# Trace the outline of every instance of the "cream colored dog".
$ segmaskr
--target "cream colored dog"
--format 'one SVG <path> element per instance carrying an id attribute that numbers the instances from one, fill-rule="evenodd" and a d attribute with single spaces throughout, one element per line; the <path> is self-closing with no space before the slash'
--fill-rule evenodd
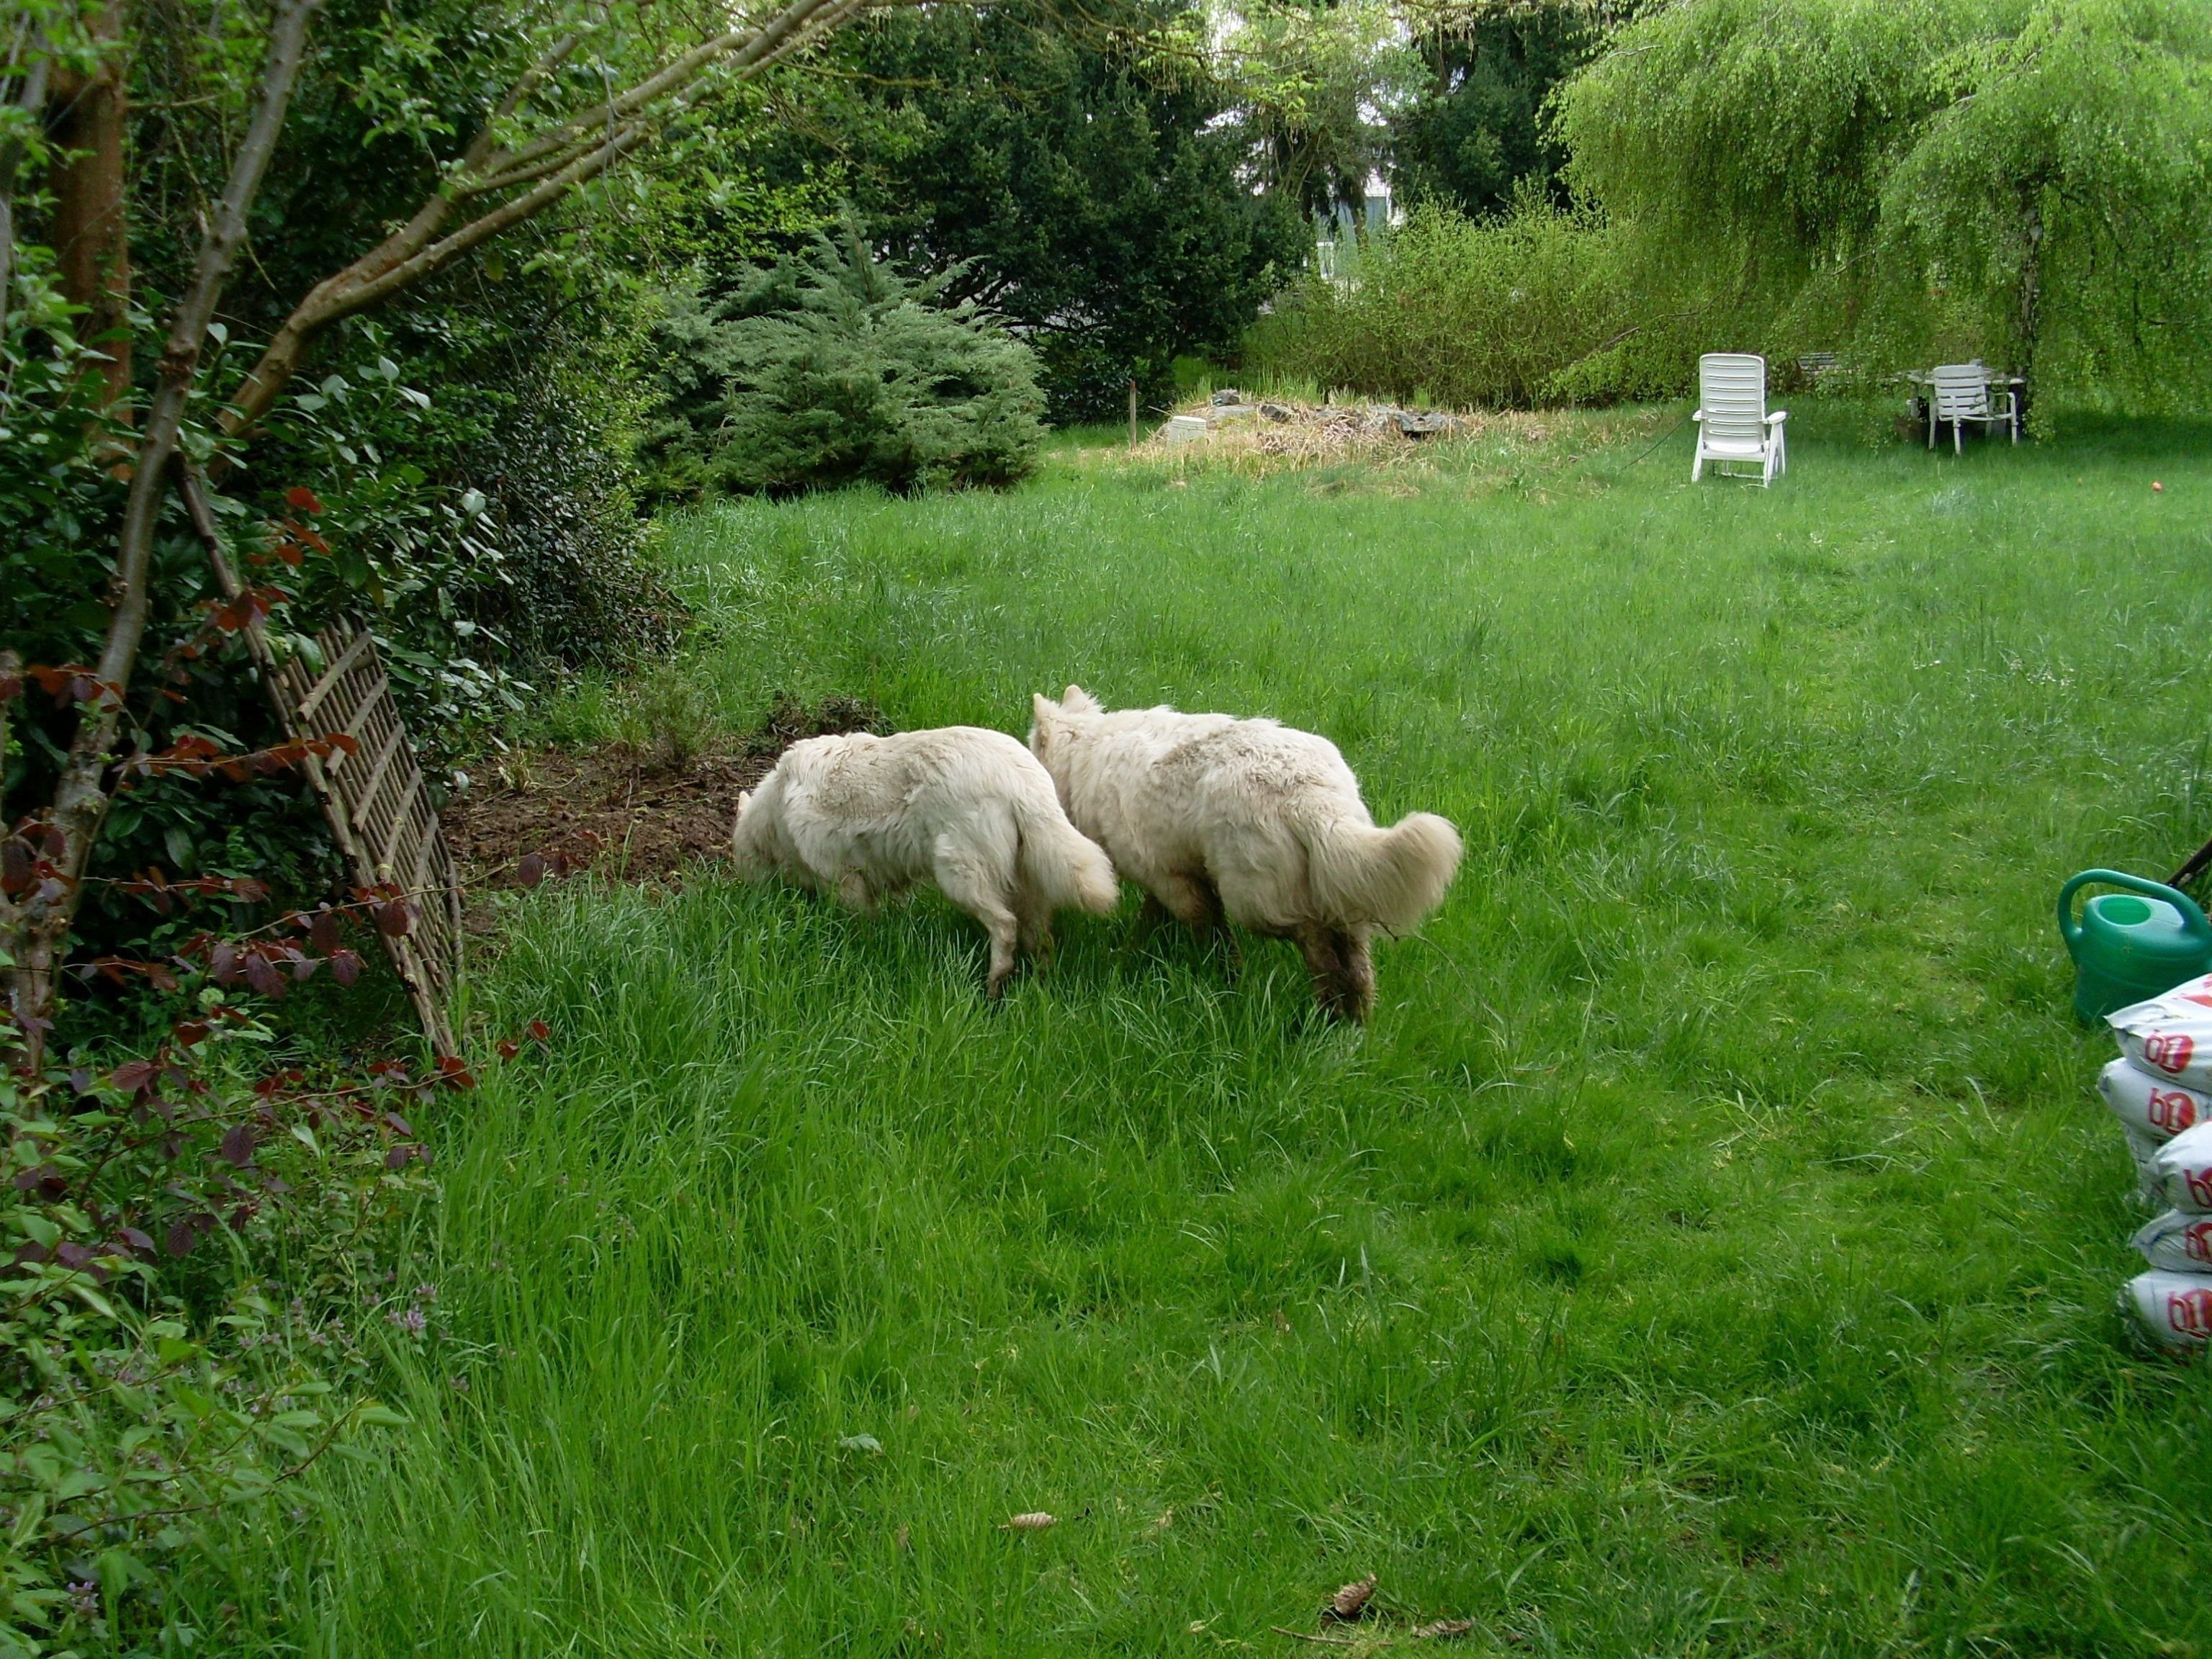
<path id="1" fill-rule="evenodd" d="M 1370 946 L 1376 931 L 1407 932 L 1442 900 L 1462 854 L 1454 826 L 1434 814 L 1413 813 L 1389 831 L 1375 828 L 1352 773 L 1328 740 L 1267 720 L 1181 713 L 1168 708 L 1110 713 L 1073 684 L 1059 702 L 1036 696 L 1030 747 L 1050 774 L 1073 823 L 1105 848 L 1121 874 L 1145 887 L 1157 905 L 1194 925 L 1222 927 L 1224 917 L 1260 934 L 1293 939 L 1304 952 L 1321 1006 L 1333 1016 L 1364 1019 L 1375 994 Z"/>
<path id="2" fill-rule="evenodd" d="M 1108 914 L 1118 902 L 1119 886 L 1107 854 L 1073 828 L 1057 800 L 1051 778 L 1018 741 L 1002 732 L 958 726 L 884 737 L 860 734 L 819 737 L 794 744 L 757 788 L 740 796 L 732 851 L 738 874 L 754 881 L 777 876 L 862 910 L 920 882 L 933 881 L 951 902 L 981 921 L 991 938 L 988 994 L 997 997 L 1015 964 L 1017 947 L 1035 955 L 1049 950 L 1051 915 L 1062 907 Z"/>

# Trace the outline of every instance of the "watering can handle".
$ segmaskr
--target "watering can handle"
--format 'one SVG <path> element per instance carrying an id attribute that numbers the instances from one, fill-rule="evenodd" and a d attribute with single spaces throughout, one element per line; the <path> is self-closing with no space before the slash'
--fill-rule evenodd
<path id="1" fill-rule="evenodd" d="M 2072 899 L 2078 890 L 2087 884 L 2105 884 L 2120 888 L 2172 904 L 2182 916 L 2185 931 L 2206 945 L 2212 946 L 2212 922 L 2193 900 L 2172 887 L 2121 872 L 2094 868 L 2074 876 L 2062 888 L 2057 902 L 2058 927 L 2070 954 L 2075 948 L 2082 933 L 2081 924 L 2074 918 Z"/>

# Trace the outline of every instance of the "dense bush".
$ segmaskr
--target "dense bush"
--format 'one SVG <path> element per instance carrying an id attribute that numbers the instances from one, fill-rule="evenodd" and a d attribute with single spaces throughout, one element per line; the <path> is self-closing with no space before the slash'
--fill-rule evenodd
<path id="1" fill-rule="evenodd" d="M 1638 315 L 1620 273 L 1613 234 L 1592 215 L 1554 209 L 1535 187 L 1525 187 L 1509 214 L 1477 221 L 1442 207 L 1419 207 L 1396 232 L 1370 240 L 1334 279 L 1311 274 L 1246 337 L 1245 365 L 1255 373 L 1395 398 L 1468 407 L 1528 407 L 1544 403 L 1599 401 L 1677 388 L 1687 359 L 1671 330 Z"/>
<path id="2" fill-rule="evenodd" d="M 0 1249 L 9 1251 L 0 1289 L 0 1654 L 16 1656 L 189 1649 L 201 1638 L 170 1607 L 158 1571 L 167 1557 L 216 1547 L 217 1515 L 280 1501 L 284 1485 L 327 1455 L 346 1455 L 364 1429 L 401 1420 L 375 1401 L 368 1327 L 381 1313 L 408 1338 L 422 1328 L 411 1279 L 397 1277 L 398 1224 L 428 1185 L 421 1150 L 399 1110 L 430 1086 L 394 1068 L 352 1088 L 293 1073 L 253 1082 L 270 1032 L 208 983 L 168 1043 L 112 1068 L 24 1072 L 16 1029 L 0 1019 Z"/>
<path id="3" fill-rule="evenodd" d="M 329 508 L 322 526 L 334 554 L 303 573 L 301 623 L 346 611 L 372 623 L 404 709 L 420 738 L 444 754 L 511 717 L 543 678 L 589 663 L 628 665 L 666 647 L 676 611 L 644 553 L 647 526 L 636 508 L 634 453 L 638 398 L 627 321 L 574 314 L 528 329 L 525 319 L 555 311 L 550 296 L 518 283 L 520 318 L 494 315 L 481 295 L 464 295 L 435 312 L 352 321 L 325 344 L 324 373 L 283 403 L 240 486 L 249 497 L 274 499 L 295 482 L 309 484 Z"/>
<path id="4" fill-rule="evenodd" d="M 954 273 L 914 280 L 876 256 L 850 219 L 836 239 L 818 236 L 810 253 L 780 263 L 720 303 L 678 295 L 664 327 L 667 404 L 650 437 L 661 489 L 676 496 L 715 491 L 778 491 L 867 481 L 901 491 L 944 485 L 1002 485 L 1025 477 L 1035 466 L 1043 404 L 1030 351 L 970 301 L 947 303 L 944 291 Z"/>

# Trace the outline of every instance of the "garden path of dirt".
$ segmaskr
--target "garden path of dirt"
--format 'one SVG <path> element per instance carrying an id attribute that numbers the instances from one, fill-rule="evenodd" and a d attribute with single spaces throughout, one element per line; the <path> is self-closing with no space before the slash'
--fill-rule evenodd
<path id="1" fill-rule="evenodd" d="M 515 750 L 473 769 L 473 786 L 448 801 L 440 817 L 467 890 L 526 885 L 524 860 L 534 853 L 556 874 L 565 866 L 630 882 L 676 881 L 689 866 L 725 855 L 740 793 L 760 781 L 789 744 L 810 735 L 886 728 L 878 710 L 857 700 L 833 696 L 810 708 L 781 699 L 761 729 L 684 760 L 623 743 L 587 750 Z"/>

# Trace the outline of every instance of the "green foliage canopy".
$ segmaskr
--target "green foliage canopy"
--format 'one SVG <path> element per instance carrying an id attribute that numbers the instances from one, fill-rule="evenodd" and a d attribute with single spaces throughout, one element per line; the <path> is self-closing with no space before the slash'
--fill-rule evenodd
<path id="1" fill-rule="evenodd" d="M 1557 130 L 1571 151 L 1571 179 L 1636 234 L 1656 310 L 1683 303 L 1772 345 L 1850 343 L 1879 364 L 1975 351 L 2032 373 L 2063 401 L 2154 408 L 2199 403 L 2212 367 L 2212 10 L 2190 0 L 1695 0 L 1640 15 L 1561 91 Z"/>
<path id="2" fill-rule="evenodd" d="M 1470 215 L 1501 210 L 1510 206 L 1516 186 L 1526 178 L 1551 181 L 1565 160 L 1555 139 L 1545 129 L 1541 110 L 1552 89 L 1583 61 L 1603 33 L 1591 6 L 1570 0 L 1564 3 L 1519 6 L 1433 27 L 1417 44 L 1422 67 L 1418 84 L 1389 118 L 1392 179 L 1401 198 L 1441 204 Z"/>
<path id="3" fill-rule="evenodd" d="M 793 190 L 809 179 L 834 178 L 871 231 L 914 269 L 950 273 L 950 295 L 983 302 L 1033 343 L 1055 419 L 1116 416 L 1133 376 L 1150 396 L 1165 385 L 1177 354 L 1226 351 L 1305 252 L 1300 212 L 1281 193 L 1255 190 L 1249 135 L 1235 122 L 1236 94 L 1176 29 L 1202 15 L 1178 0 L 1117 0 L 1073 13 L 1044 0 L 1012 0 L 1003 6 L 896 8 L 841 33 L 821 76 L 787 83 L 785 144 L 763 176 Z"/>

